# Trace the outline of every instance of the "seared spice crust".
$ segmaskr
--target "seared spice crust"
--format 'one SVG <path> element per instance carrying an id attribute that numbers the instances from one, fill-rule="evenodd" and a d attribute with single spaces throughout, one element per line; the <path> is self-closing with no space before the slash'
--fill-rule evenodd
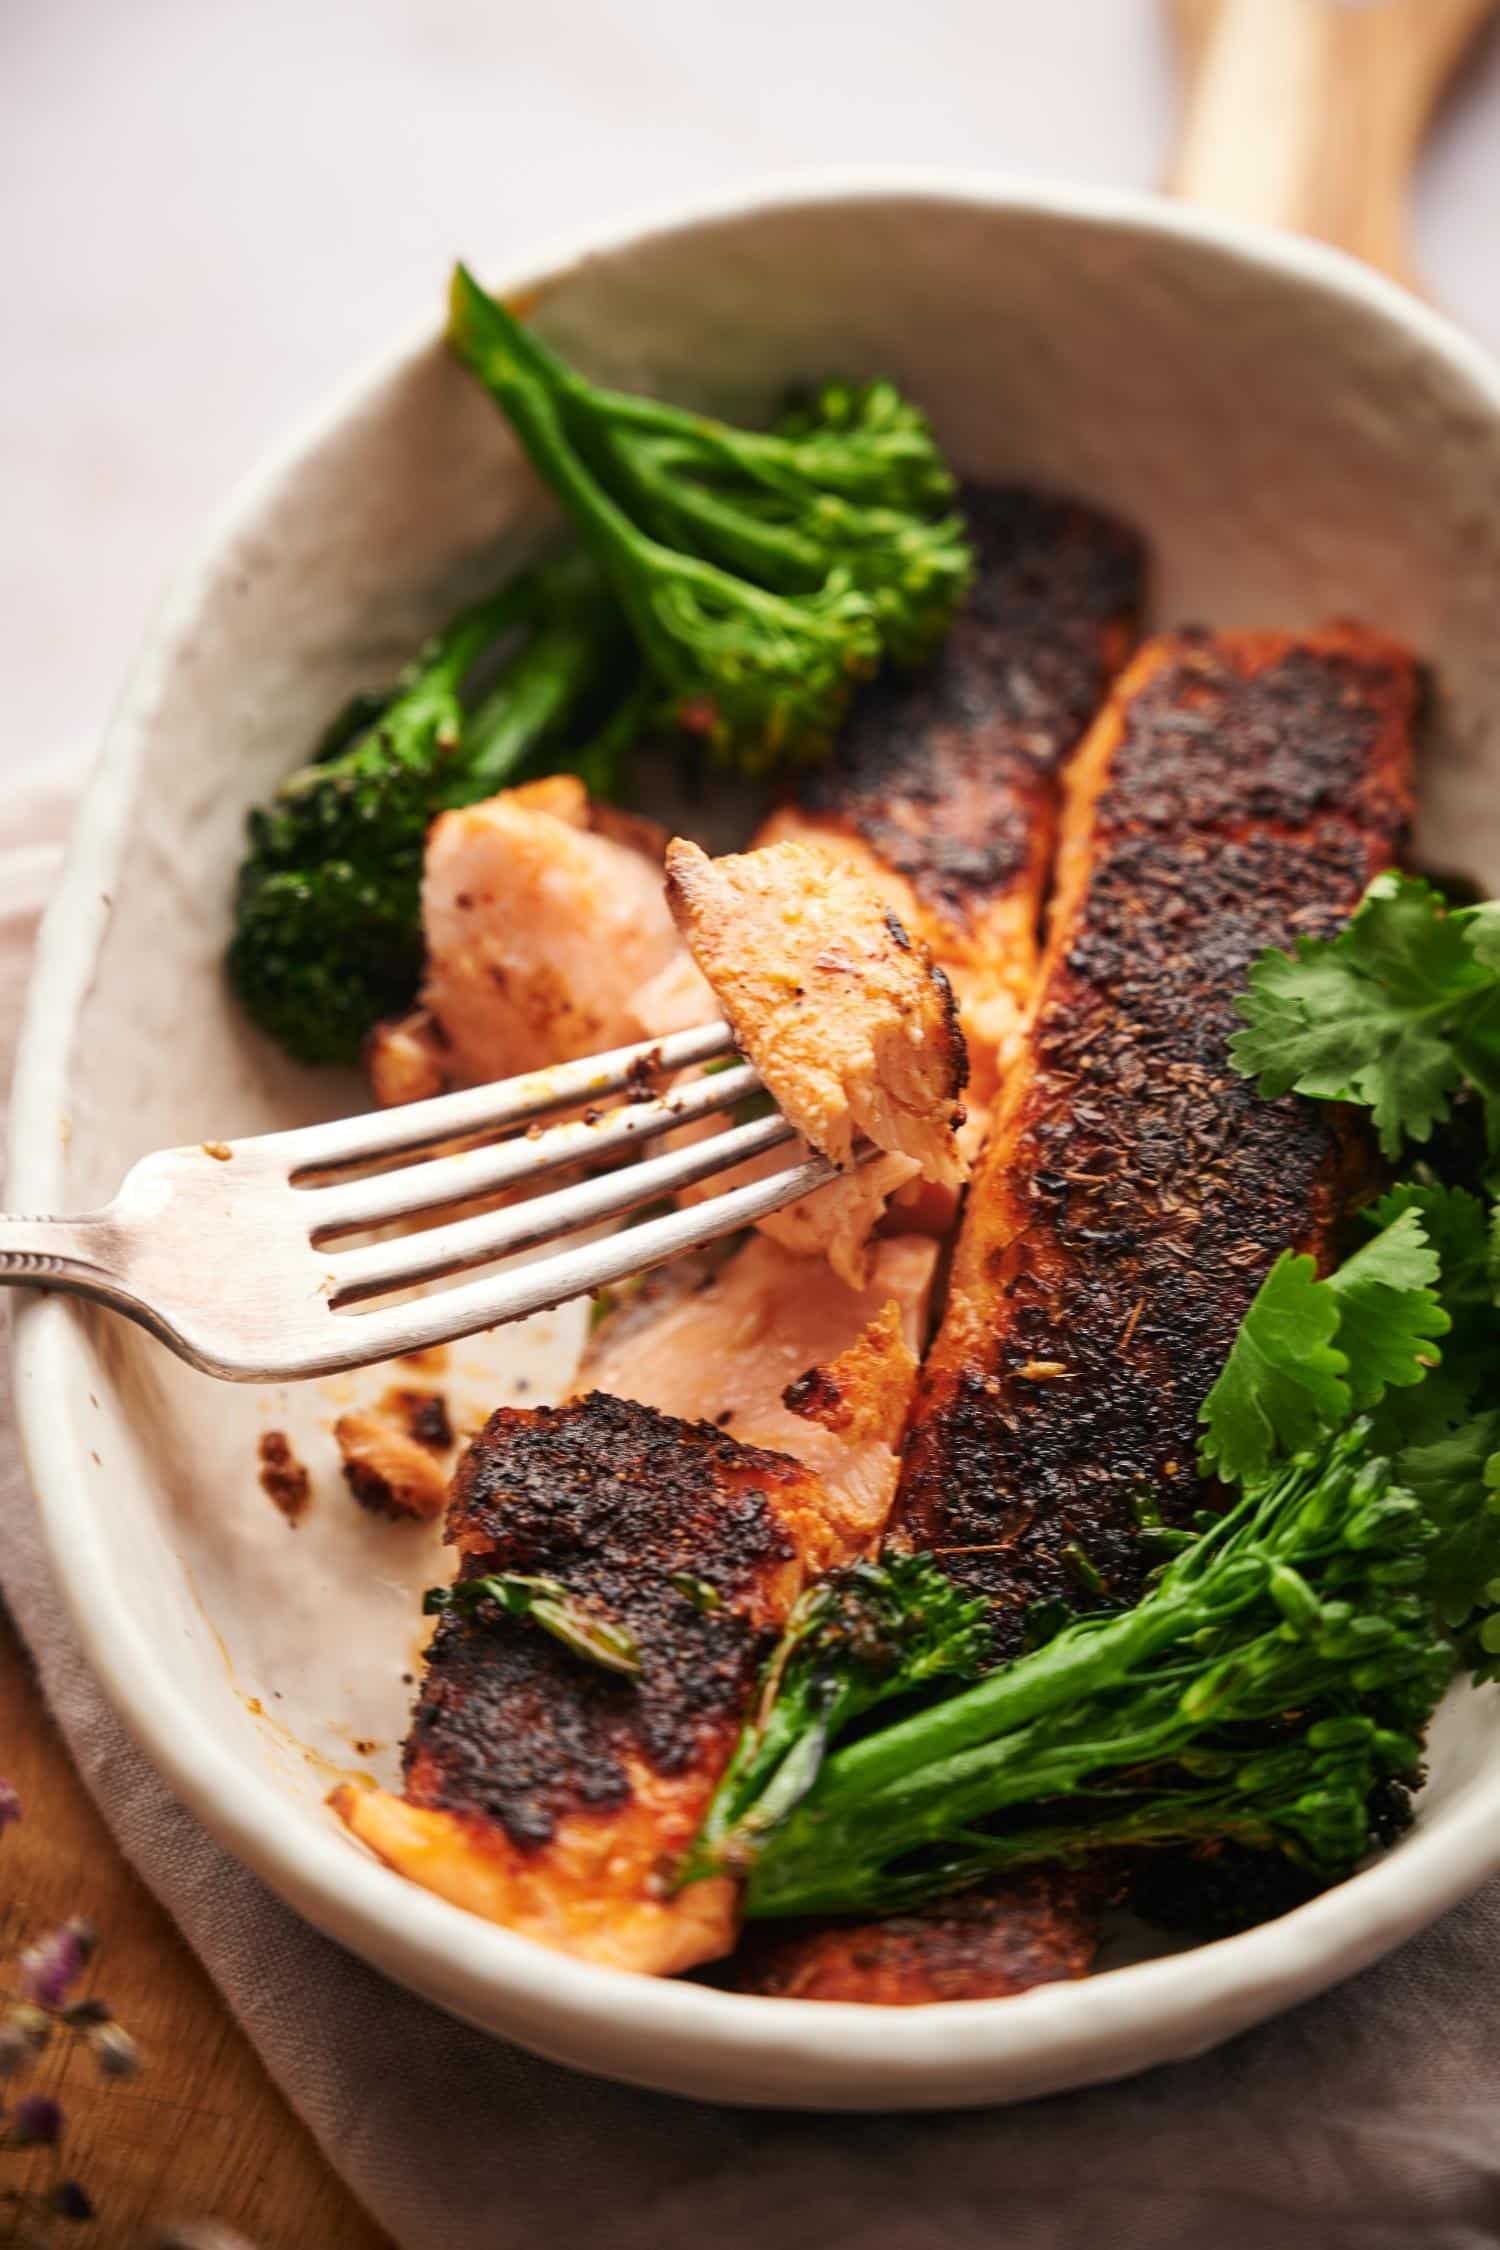
<path id="1" fill-rule="evenodd" d="M 793 1546 L 775 1511 L 772 1497 L 812 1481 L 788 1458 L 741 1445 L 709 1424 L 684 1422 L 595 1392 L 561 1409 L 498 1410 L 466 1454 L 456 1478 L 447 1534 L 462 1550 L 461 1578 L 509 1571 L 559 1580 L 583 1606 L 628 1629 L 642 1658 L 639 1679 L 626 1680 L 587 1662 L 529 1622 L 446 1614 L 438 1626 L 405 1755 L 406 1796 L 413 1804 L 475 1815 L 498 1824 L 516 1847 L 541 1848 L 568 1812 L 616 1809 L 633 1793 L 626 1759 L 678 1776 L 731 1744 L 778 1611 L 774 1587 L 793 1559 Z M 692 1579 L 692 1592 L 673 1585 L 673 1575 Z M 712 1588 L 719 1606 L 705 1607 L 703 1587 Z"/>
<path id="2" fill-rule="evenodd" d="M 858 702 L 830 764 L 800 783 L 798 806 L 772 822 L 772 833 L 796 833 L 872 856 L 870 865 L 895 878 L 894 897 L 954 979 L 981 1107 L 994 1099 L 1019 1044 L 1039 969 L 1039 922 L 1055 850 L 1061 767 L 1080 741 L 1136 641 L 1146 579 L 1144 549 L 1131 530 L 1092 510 L 1029 488 L 967 488 L 963 501 L 980 560 L 975 592 L 933 665 L 916 678 L 887 675 Z M 1009 1994 L 1037 1982 L 1086 1973 L 1097 1944 L 1096 1884 L 1091 1874 L 1051 1869 L 930 1913 L 881 1924 L 808 1930 L 795 1939 L 751 1937 L 741 1987 L 815 1999 L 892 2004 Z M 808 1399 L 787 1402 L 816 1413 L 827 1374 Z"/>
<path id="3" fill-rule="evenodd" d="M 734 1959 L 737 1988 L 775 1997 L 903 2006 L 1009 1996 L 1042 1984 L 1082 1977 L 1091 1969 L 1098 1950 L 1098 1912 L 1104 1889 L 1097 1875 L 1047 1866 L 937 1904 L 916 1915 L 892 1917 L 878 1924 L 752 1927 Z"/>
<path id="4" fill-rule="evenodd" d="M 1144 558 L 1135 534 L 1098 512 L 1032 488 L 967 486 L 961 497 L 979 564 L 973 593 L 933 663 L 916 676 L 887 673 L 859 699 L 831 759 L 798 787 L 802 811 L 851 829 L 945 918 L 963 922 L 1050 850 L 1049 779 L 1081 736 L 1133 641 L 1142 601 Z"/>
<path id="5" fill-rule="evenodd" d="M 1039 1596 L 1078 1594 L 1079 1551 L 1116 1600 L 1136 1597 L 1144 1567 L 1136 1534 L 1143 1499 L 1180 1521 L 1204 1498 L 1194 1471 L 1197 1414 L 1257 1285 L 1285 1246 L 1326 1255 L 1363 1161 L 1363 1143 L 1300 1098 L 1266 1104 L 1227 1064 L 1235 996 L 1260 949 L 1335 929 L 1400 846 L 1408 818 L 1416 672 L 1404 651 L 1347 627 L 1295 642 L 1273 635 L 1178 635 L 1144 649 L 1075 765 L 1060 868 L 1060 887 L 1037 1019 L 971 1192 L 945 1321 L 924 1373 L 897 1507 L 901 1536 L 942 1556 L 955 1577 L 995 1603 L 997 1655 L 1015 1649 L 1025 1604 Z"/>

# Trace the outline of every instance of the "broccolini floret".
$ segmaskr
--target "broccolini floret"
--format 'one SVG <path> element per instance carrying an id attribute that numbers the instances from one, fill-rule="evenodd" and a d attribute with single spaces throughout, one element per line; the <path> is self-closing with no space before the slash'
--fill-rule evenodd
<path id="1" fill-rule="evenodd" d="M 502 409 L 534 465 L 568 508 L 585 543 L 611 579 L 672 719 L 706 740 L 722 761 L 750 774 L 826 754 L 856 682 L 875 670 L 883 653 L 914 663 L 949 629 L 973 565 L 960 519 L 950 510 L 954 484 L 922 416 L 888 384 L 826 387 L 769 433 L 748 432 L 672 406 L 593 385 L 565 364 L 459 266 L 452 282 L 449 345 Z"/>
<path id="2" fill-rule="evenodd" d="M 1004 1867 L 1130 1845 L 1174 1845 L 1218 1838 L 1281 1851 L 1327 1880 L 1348 1873 L 1368 1845 L 1370 1797 L 1382 1778 L 1416 1773 L 1423 1730 L 1453 1670 L 1453 1648 L 1433 1616 L 1428 1579 L 1444 1537 L 1371 1447 L 1365 1419 L 1320 1448 L 1270 1472 L 1198 1534 L 1162 1534 L 1178 1546 L 1134 1610 L 1074 1622 L 1032 1654 L 824 1755 L 841 1680 L 855 1672 L 853 1653 L 825 1660 L 823 1684 L 810 1700 L 794 1659 L 772 1659 L 770 1697 L 749 1723 L 752 1738 L 777 1733 L 780 1753 L 752 1796 L 739 1786 L 725 1818 L 724 1796 L 751 1760 L 743 1745 L 685 1872 L 687 1880 L 717 1870 L 744 1875 L 749 1915 L 895 1911 Z M 879 1627 L 887 1646 L 903 1634 L 925 1661 L 941 1572 L 919 1562 L 885 1595 Z M 899 1661 L 886 1666 L 886 1696 L 922 1686 L 926 1669 L 905 1680 Z M 795 1705 L 791 1724 L 776 1719 L 780 1699 Z"/>
<path id="3" fill-rule="evenodd" d="M 541 749 L 584 727 L 607 696 L 635 674 L 618 608 L 592 566 L 575 554 L 524 574 L 452 622 L 404 673 L 389 698 L 358 702 L 324 739 L 318 758 L 295 773 L 249 819 L 249 850 L 240 870 L 228 964 L 232 985 L 252 1018 L 294 1057 L 309 1064 L 354 1063 L 373 1024 L 410 1006 L 421 977 L 420 881 L 426 831 L 437 812 L 482 798 L 520 778 Z M 601 784 L 618 758 L 622 737 L 618 723 L 598 743 L 552 761 L 578 764 Z M 473 701 L 465 693 L 488 657 L 511 635 L 517 636 L 487 691 Z M 640 714 L 631 691 L 621 706 L 633 724 Z"/>

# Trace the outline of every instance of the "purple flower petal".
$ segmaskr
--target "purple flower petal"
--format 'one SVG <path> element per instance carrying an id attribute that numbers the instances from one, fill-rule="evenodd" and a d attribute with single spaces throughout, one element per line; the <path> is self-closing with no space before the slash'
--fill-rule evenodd
<path id="1" fill-rule="evenodd" d="M 18 1794 L 10 1782 L 0 1776 L 0 1831 L 22 1817 L 22 1805 Z"/>
<path id="2" fill-rule="evenodd" d="M 45 2095 L 34 2094 L 24 2097 L 16 2106 L 10 2116 L 10 2133 L 13 2144 L 19 2147 L 55 2145 L 60 2138 L 63 2124 L 63 2112 L 55 2100 Z"/>
<path id="3" fill-rule="evenodd" d="M 43 2007 L 61 2008 L 69 1990 L 84 1969 L 97 1944 L 97 1934 L 88 1922 L 74 1918 L 33 1943 L 21 1953 L 16 1967 L 22 1993 Z"/>

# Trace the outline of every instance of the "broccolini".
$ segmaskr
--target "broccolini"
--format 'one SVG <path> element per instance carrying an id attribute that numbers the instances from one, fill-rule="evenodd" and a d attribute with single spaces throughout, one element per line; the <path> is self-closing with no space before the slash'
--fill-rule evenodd
<path id="1" fill-rule="evenodd" d="M 1443 1537 L 1371 1445 L 1367 1419 L 1270 1473 L 1197 1534 L 1158 1533 L 1176 1547 L 1135 1609 L 1076 1621 L 1030 1655 L 822 1756 L 830 1730 L 846 1725 L 851 1684 L 860 1674 L 856 1627 L 826 1639 L 808 1662 L 783 1657 L 684 1875 L 741 1874 L 750 1916 L 895 1911 L 999 1869 L 1118 1846 L 1225 1839 L 1278 1848 L 1330 1880 L 1349 1871 L 1367 1846 L 1370 1793 L 1383 1777 L 1417 1772 L 1422 1732 L 1451 1674 L 1454 1652 L 1433 1616 L 1427 1586 Z M 885 1697 L 909 1693 L 930 1678 L 931 1615 L 946 1583 L 934 1564 L 907 1564 L 879 1602 Z M 767 1768 L 755 1746 L 774 1737 L 780 1753 Z"/>
<path id="2" fill-rule="evenodd" d="M 888 384 L 826 387 L 769 433 L 752 433 L 672 406 L 592 385 L 550 351 L 460 266 L 453 278 L 448 342 L 505 414 L 531 461 L 570 511 L 582 538 L 610 578 L 673 720 L 704 737 L 721 760 L 751 774 L 826 753 L 856 681 L 874 671 L 883 653 L 911 663 L 927 654 L 950 626 L 973 569 L 961 521 L 950 509 L 954 484 L 922 416 Z"/>
<path id="3" fill-rule="evenodd" d="M 596 788 L 609 784 L 622 744 L 639 720 L 634 667 L 619 612 L 602 581 L 582 556 L 571 555 L 524 574 L 452 622 L 406 671 L 388 698 L 359 701 L 326 738 L 315 761 L 292 774 L 249 822 L 249 850 L 239 873 L 228 967 L 232 985 L 252 1018 L 293 1056 L 306 1063 L 354 1063 L 372 1025 L 410 1005 L 421 977 L 420 883 L 425 832 L 438 811 L 483 798 L 521 776 L 542 749 L 582 730 L 609 694 L 628 689 L 597 741 L 549 762 L 577 766 Z M 487 693 L 466 701 L 466 689 L 498 642 L 519 635 Z"/>

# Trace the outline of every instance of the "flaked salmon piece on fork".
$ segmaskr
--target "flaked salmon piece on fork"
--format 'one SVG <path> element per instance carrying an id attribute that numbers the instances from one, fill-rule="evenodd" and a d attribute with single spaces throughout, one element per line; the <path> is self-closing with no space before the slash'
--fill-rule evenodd
<path id="1" fill-rule="evenodd" d="M 747 1058 L 754 1063 L 768 1092 L 812 1148 L 846 1171 L 860 1137 L 910 1162 L 939 1185 L 959 1185 L 965 1172 L 956 1141 L 967 1062 L 948 979 L 855 871 L 815 849 L 792 843 L 711 859 L 698 846 L 678 837 L 666 853 L 667 898 L 680 930 Z"/>

